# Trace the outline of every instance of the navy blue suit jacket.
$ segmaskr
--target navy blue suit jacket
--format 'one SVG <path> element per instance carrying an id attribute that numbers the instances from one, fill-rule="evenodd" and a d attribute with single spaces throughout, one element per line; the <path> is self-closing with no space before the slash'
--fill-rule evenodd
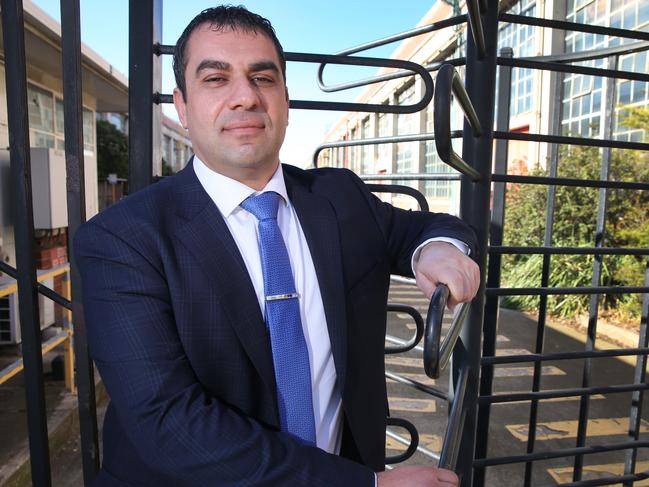
<path id="1" fill-rule="evenodd" d="M 403 211 L 378 201 L 350 171 L 335 169 L 302 170 L 283 165 L 287 190 L 308 241 L 321 291 L 338 381 L 341 385 L 345 423 L 342 456 L 334 456 L 316 448 L 303 446 L 279 431 L 272 357 L 266 327 L 245 265 L 219 211 L 200 184 L 190 163 L 184 170 L 108 208 L 78 229 L 73 251 L 82 276 L 83 298 L 90 351 L 112 400 L 105 417 L 103 465 L 95 486 L 199 486 L 238 485 L 373 486 L 373 470 L 383 469 L 387 404 L 384 371 L 385 308 L 390 272 L 409 276 L 412 251 L 425 239 L 436 236 L 455 237 L 473 246 L 473 231 L 450 215 Z"/>

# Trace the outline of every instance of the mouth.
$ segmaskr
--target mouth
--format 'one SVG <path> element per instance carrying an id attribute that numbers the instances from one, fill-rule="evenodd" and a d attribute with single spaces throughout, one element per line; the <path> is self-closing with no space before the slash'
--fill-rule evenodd
<path id="1" fill-rule="evenodd" d="M 234 122 L 228 123 L 223 127 L 222 131 L 230 134 L 242 136 L 249 135 L 254 135 L 264 130 L 265 124 L 261 122 L 255 121 L 242 121 L 238 122 Z"/>

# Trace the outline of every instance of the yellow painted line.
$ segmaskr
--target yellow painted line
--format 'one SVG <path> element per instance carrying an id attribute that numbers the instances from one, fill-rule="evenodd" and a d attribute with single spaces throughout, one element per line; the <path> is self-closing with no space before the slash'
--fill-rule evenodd
<path id="1" fill-rule="evenodd" d="M 533 376 L 534 372 L 534 367 L 499 367 L 495 369 L 494 376 L 500 378 L 522 377 Z M 563 376 L 568 374 L 556 366 L 542 366 L 541 370 L 542 376 Z"/>
<path id="2" fill-rule="evenodd" d="M 526 349 L 508 348 L 504 348 L 502 349 L 497 349 L 496 352 L 496 356 L 500 356 L 521 355 L 527 355 L 533 353 Z"/>
<path id="3" fill-rule="evenodd" d="M 430 378 L 424 374 L 407 373 L 401 372 L 393 372 L 393 373 L 429 386 L 433 386 L 437 383 L 435 380 Z M 399 383 L 391 378 L 386 378 L 387 381 L 393 383 Z"/>
<path id="4" fill-rule="evenodd" d="M 561 421 L 538 423 L 536 437 L 538 441 L 567 438 L 577 438 L 578 421 L 572 420 L 570 421 Z M 593 419 L 588 421 L 587 435 L 590 437 L 599 436 L 603 436 L 626 435 L 629 427 L 629 417 L 619 418 Z M 521 441 L 527 441 L 528 437 L 528 424 L 516 424 L 512 425 L 506 425 L 507 430 L 516 438 Z M 640 426 L 640 432 L 643 433 L 649 432 L 649 421 L 642 419 Z"/>
<path id="5" fill-rule="evenodd" d="M 62 336 L 58 339 L 49 343 L 48 344 L 48 345 L 43 347 L 42 350 L 42 354 L 45 354 L 67 341 L 70 337 L 69 335 L 64 335 L 66 336 Z"/>
<path id="6" fill-rule="evenodd" d="M 432 413 L 436 412 L 436 404 L 434 399 L 419 399 L 399 397 L 391 397 L 389 399 L 389 407 L 391 411 L 401 411 L 421 413 Z"/>
<path id="7" fill-rule="evenodd" d="M 624 474 L 624 466 L 622 462 L 617 464 L 585 465 L 583 468 L 582 480 L 592 480 Z M 561 468 L 547 469 L 548 472 L 558 484 L 560 484 L 572 482 L 573 467 L 563 467 Z M 635 472 L 641 472 L 649 469 L 649 461 L 636 462 Z M 648 480 L 638 481 L 634 482 L 634 486 L 649 486 L 649 478 Z"/>
<path id="8" fill-rule="evenodd" d="M 552 398 L 538 401 L 544 403 L 557 402 L 564 402 L 577 401 L 582 398 L 579 396 L 573 396 L 572 397 L 556 398 Z M 529 400 L 524 400 L 520 401 L 515 401 L 504 403 L 499 402 L 493 404 L 495 405 L 518 404 L 528 404 L 532 402 Z M 604 395 L 597 394 L 590 396 L 590 400 L 601 400 L 606 399 Z M 498 396 L 499 395 L 508 393 L 504 393 L 498 392 Z M 525 393 L 530 391 L 521 391 Z M 511 393 L 517 393 L 516 391 Z"/>
<path id="9" fill-rule="evenodd" d="M 423 359 L 419 358 L 403 357 L 391 356 L 385 358 L 385 363 L 391 365 L 395 365 L 409 367 L 413 367 L 418 369 L 423 370 Z"/>
<path id="10" fill-rule="evenodd" d="M 0 372 L 6 371 L 11 368 L 8 372 L 4 372 L 0 377 L 0 385 L 6 382 L 16 375 L 24 370 L 24 362 L 20 359 L 12 364 L 11 364 Z M 42 346 L 41 351 L 42 354 L 45 354 L 49 352 L 60 345 L 68 341 L 71 337 L 71 333 L 67 332 L 70 334 L 62 335 L 57 339 L 47 343 L 47 345 Z"/>
<path id="11" fill-rule="evenodd" d="M 67 264 L 62 266 L 45 273 L 41 274 L 37 277 L 38 282 L 42 282 L 47 279 L 63 274 L 67 273 L 70 269 L 69 264 Z"/>
<path id="12" fill-rule="evenodd" d="M 8 285 L 0 290 L 0 297 L 4 297 L 12 294 L 16 292 L 17 292 L 17 284 L 13 283 Z"/>
<path id="13" fill-rule="evenodd" d="M 432 451 L 437 452 L 441 451 L 443 440 L 442 436 L 429 434 L 419 434 L 419 445 L 424 447 Z M 386 437 L 386 450 L 391 450 L 401 452 L 406 450 L 407 446 L 390 437 Z M 400 435 L 400 428 L 394 430 Z M 408 438 L 407 433 L 404 433 L 403 437 Z"/>

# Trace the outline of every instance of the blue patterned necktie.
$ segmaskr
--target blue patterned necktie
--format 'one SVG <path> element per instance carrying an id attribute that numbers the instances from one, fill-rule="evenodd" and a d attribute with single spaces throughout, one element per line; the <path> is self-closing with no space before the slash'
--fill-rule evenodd
<path id="1" fill-rule="evenodd" d="M 270 334 L 277 390 L 281 429 L 294 435 L 307 444 L 316 445 L 315 423 L 313 409 L 309 357 L 301 322 L 299 304 L 287 249 L 277 222 L 277 214 L 280 195 L 274 192 L 267 192 L 254 196 L 250 196 L 239 205 L 258 219 L 259 240 L 264 284 L 266 321 Z"/>

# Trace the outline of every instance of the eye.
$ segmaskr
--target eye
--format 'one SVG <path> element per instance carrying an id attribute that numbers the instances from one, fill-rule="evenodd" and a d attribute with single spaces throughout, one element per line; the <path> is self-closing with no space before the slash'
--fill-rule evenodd
<path id="1" fill-rule="evenodd" d="M 274 79 L 268 76 L 262 75 L 257 75 L 252 78 L 253 82 L 257 84 L 270 84 L 274 83 Z"/>
<path id="2" fill-rule="evenodd" d="M 223 76 L 217 75 L 212 75 L 210 76 L 205 78 L 204 82 L 212 82 L 210 83 L 216 82 L 220 82 L 225 81 L 225 78 Z"/>

